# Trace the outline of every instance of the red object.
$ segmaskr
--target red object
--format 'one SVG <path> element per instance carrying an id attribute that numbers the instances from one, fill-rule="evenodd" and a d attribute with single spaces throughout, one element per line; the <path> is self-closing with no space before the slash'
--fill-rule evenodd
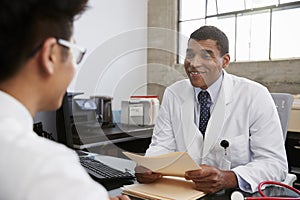
<path id="1" fill-rule="evenodd" d="M 158 98 L 158 96 L 152 95 L 148 96 L 132 96 L 129 98 Z"/>

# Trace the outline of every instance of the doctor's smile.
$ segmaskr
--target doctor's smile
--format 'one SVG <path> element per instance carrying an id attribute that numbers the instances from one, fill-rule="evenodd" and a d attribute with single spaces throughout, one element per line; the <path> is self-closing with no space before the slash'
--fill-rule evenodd
<path id="1" fill-rule="evenodd" d="M 188 72 L 188 76 L 191 81 L 192 81 L 196 86 L 198 82 L 204 82 L 202 81 L 207 82 L 205 81 L 208 77 L 209 72 L 207 71 L 191 71 L 193 72 Z M 197 86 L 203 85 L 201 84 Z"/>
<path id="2" fill-rule="evenodd" d="M 190 74 L 189 75 L 193 78 L 198 78 L 202 77 L 203 74 L 207 74 L 207 72 L 203 71 L 195 71 L 197 72 L 193 71 L 188 73 Z"/>

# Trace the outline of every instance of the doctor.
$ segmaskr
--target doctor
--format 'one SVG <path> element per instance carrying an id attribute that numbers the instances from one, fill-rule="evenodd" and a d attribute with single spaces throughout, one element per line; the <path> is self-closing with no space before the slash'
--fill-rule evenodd
<path id="1" fill-rule="evenodd" d="M 247 192 L 255 192 L 259 183 L 264 180 L 281 181 L 285 179 L 288 170 L 283 135 L 277 110 L 270 94 L 264 86 L 252 81 L 226 73 L 225 68 L 229 65 L 230 57 L 228 50 L 228 40 L 225 34 L 217 28 L 212 26 L 203 26 L 191 34 L 188 44 L 184 66 L 189 80 L 181 80 L 166 88 L 158 117 L 156 121 L 151 144 L 146 152 L 147 156 L 163 154 L 176 151 L 186 151 L 202 168 L 198 170 L 187 171 L 185 178 L 194 182 L 197 189 L 209 193 L 217 192 L 222 189 L 238 187 Z M 200 116 L 201 106 L 198 100 L 198 94 L 202 91 L 207 91 L 209 95 L 208 105 L 209 109 L 207 128 L 199 130 L 199 126 L 203 121 Z M 141 166 L 136 166 L 136 175 L 139 182 L 144 183 L 149 183 L 161 178 L 161 174 L 152 172 Z M 222 141 L 230 145 L 226 149 L 224 144 L 219 145 Z"/>

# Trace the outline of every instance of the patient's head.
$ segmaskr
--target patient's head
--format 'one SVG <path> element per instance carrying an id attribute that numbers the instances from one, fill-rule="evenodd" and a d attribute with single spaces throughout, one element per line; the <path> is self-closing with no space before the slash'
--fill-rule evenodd
<path id="1" fill-rule="evenodd" d="M 76 15 L 81 13 L 85 8 L 87 0 L 1 0 L 0 3 L 0 60 L 0 83 L 14 75 L 26 61 L 36 53 L 46 38 L 53 37 L 63 38 L 69 40 L 72 35 L 73 20 Z"/>

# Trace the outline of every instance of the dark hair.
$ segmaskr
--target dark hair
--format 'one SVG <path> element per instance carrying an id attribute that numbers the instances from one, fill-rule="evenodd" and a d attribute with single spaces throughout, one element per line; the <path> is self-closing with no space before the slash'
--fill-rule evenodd
<path id="1" fill-rule="evenodd" d="M 50 37 L 58 37 L 69 40 L 73 32 L 73 23 L 75 16 L 81 14 L 85 9 L 88 0 L 1 0 L 0 3 L 0 83 L 14 75 L 22 65 L 34 52 L 42 44 L 44 40 Z"/>
<path id="2" fill-rule="evenodd" d="M 216 41 L 217 46 L 220 51 L 221 55 L 222 56 L 229 52 L 229 44 L 228 39 L 224 32 L 223 32 L 219 29 L 213 26 L 203 26 L 201 27 L 195 31 L 190 35 L 190 39 L 192 39 L 197 40 L 197 41 L 210 39 Z"/>

